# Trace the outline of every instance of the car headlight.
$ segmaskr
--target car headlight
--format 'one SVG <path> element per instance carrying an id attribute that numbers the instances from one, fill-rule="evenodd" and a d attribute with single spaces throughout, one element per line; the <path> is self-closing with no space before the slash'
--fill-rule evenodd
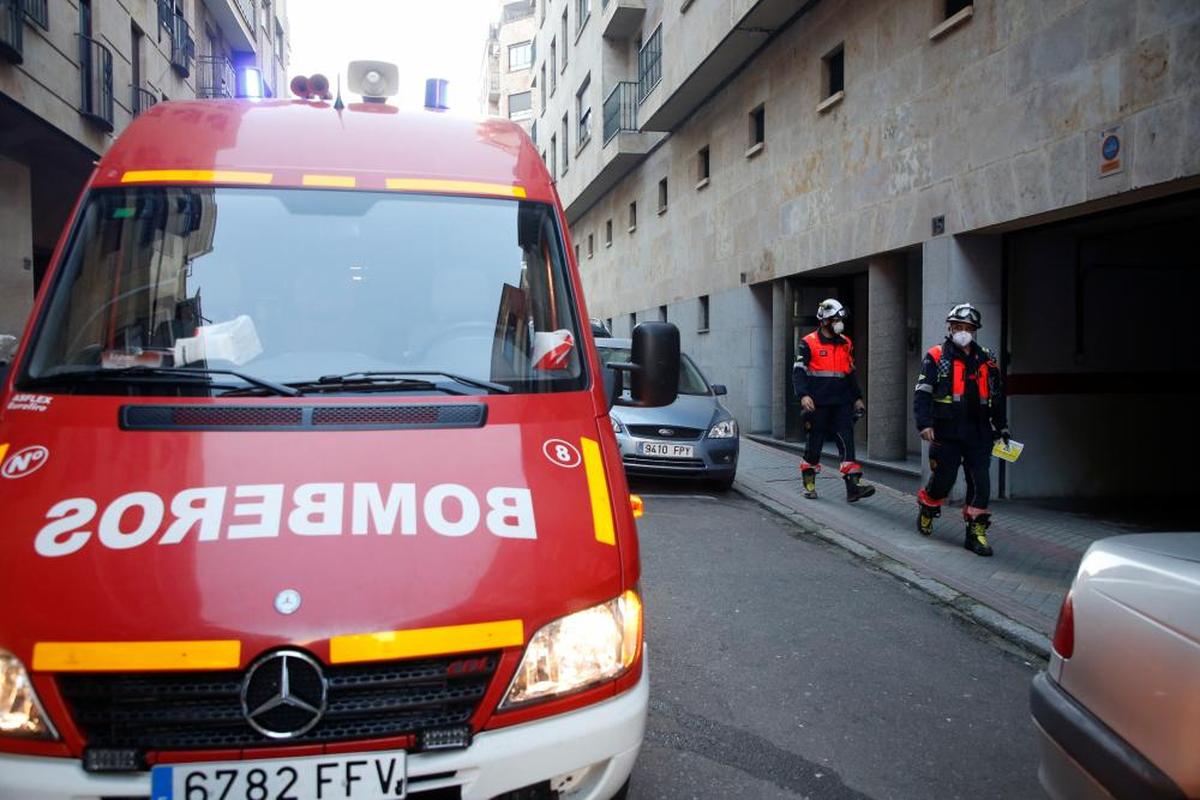
<path id="1" fill-rule="evenodd" d="M 610 414 L 610 418 L 612 425 L 614 433 L 619 434 L 623 432 L 624 430 L 623 426 L 616 416 L 611 416 Z"/>
<path id="2" fill-rule="evenodd" d="M 575 691 L 616 678 L 630 668 L 637 659 L 642 637 L 642 604 L 636 592 L 627 590 L 617 598 L 558 619 L 541 628 L 532 638 L 500 707 L 504 708 Z"/>
<path id="3" fill-rule="evenodd" d="M 28 674 L 22 663 L 10 653 L 0 650 L 0 736 L 9 736 L 29 738 L 54 738 L 55 734 L 37 698 Z"/>
<path id="4" fill-rule="evenodd" d="M 735 419 L 730 418 L 719 422 L 712 426 L 707 435 L 710 438 L 733 438 L 738 436 L 738 427 Z"/>

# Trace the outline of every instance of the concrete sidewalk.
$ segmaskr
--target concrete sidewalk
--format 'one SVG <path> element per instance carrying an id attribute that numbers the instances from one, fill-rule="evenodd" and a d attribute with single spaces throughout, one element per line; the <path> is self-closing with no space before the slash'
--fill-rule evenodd
<path id="1" fill-rule="evenodd" d="M 988 535 L 996 554 L 991 558 L 978 557 L 962 547 L 964 532 L 960 509 L 947 506 L 935 524 L 935 534 L 927 539 L 915 530 L 916 497 L 878 483 L 875 496 L 848 505 L 841 477 L 828 463 L 818 477 L 818 500 L 803 498 L 796 454 L 743 437 L 735 489 L 792 519 L 804 529 L 854 551 L 965 612 L 1002 635 L 1046 654 L 1060 604 L 1084 551 L 1096 539 L 1132 532 L 1127 528 L 1091 518 L 1010 501 L 993 501 L 994 521 Z"/>

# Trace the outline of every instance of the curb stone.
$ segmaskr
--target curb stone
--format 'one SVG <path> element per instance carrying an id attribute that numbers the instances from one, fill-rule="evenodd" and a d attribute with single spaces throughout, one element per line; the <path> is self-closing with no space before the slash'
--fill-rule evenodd
<path id="1" fill-rule="evenodd" d="M 808 517 L 746 486 L 741 481 L 735 481 L 733 490 L 770 511 L 786 519 L 803 532 L 845 550 L 898 579 L 924 592 L 939 602 L 1010 643 L 1045 659 L 1049 658 L 1051 643 L 1047 636 L 979 601 L 933 578 L 923 575 L 913 568 L 831 528 L 822 525 Z"/>

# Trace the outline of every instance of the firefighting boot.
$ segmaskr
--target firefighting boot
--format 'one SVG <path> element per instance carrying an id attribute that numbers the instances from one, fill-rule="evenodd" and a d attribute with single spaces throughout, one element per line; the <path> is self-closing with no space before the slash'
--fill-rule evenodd
<path id="1" fill-rule="evenodd" d="M 876 491 L 873 485 L 861 483 L 862 477 L 861 473 L 851 473 L 844 476 L 847 494 L 847 502 L 852 503 L 856 502 L 861 499 L 872 496 Z"/>
<path id="2" fill-rule="evenodd" d="M 930 536 L 933 531 L 934 519 L 940 515 L 941 511 L 940 507 L 927 505 L 919 502 L 918 527 L 918 532 L 924 536 Z"/>
<path id="3" fill-rule="evenodd" d="M 969 550 L 980 556 L 991 556 L 993 551 L 987 540 L 986 532 L 990 524 L 990 514 L 981 514 L 966 521 L 966 532 L 964 544 L 964 548 Z"/>
<path id="4" fill-rule="evenodd" d="M 808 499 L 817 499 L 816 484 L 816 471 L 813 469 L 802 469 L 803 488 L 804 486 L 803 496 Z"/>

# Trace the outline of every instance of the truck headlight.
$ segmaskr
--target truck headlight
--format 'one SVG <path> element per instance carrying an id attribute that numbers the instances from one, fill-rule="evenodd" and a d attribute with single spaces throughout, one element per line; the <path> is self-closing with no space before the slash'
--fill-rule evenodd
<path id="1" fill-rule="evenodd" d="M 4 650 L 0 650 L 0 736 L 9 736 L 29 738 L 54 738 L 55 734 L 37 698 L 26 669 L 16 657 Z"/>
<path id="2" fill-rule="evenodd" d="M 637 659 L 642 637 L 642 605 L 638 594 L 631 590 L 610 601 L 563 617 L 544 626 L 533 636 L 501 705 L 502 709 L 531 701 L 568 693 L 615 678 L 631 667 Z"/>
<path id="3" fill-rule="evenodd" d="M 733 438 L 738 436 L 738 427 L 735 419 L 730 418 L 719 422 L 712 426 L 707 435 L 710 438 Z"/>

